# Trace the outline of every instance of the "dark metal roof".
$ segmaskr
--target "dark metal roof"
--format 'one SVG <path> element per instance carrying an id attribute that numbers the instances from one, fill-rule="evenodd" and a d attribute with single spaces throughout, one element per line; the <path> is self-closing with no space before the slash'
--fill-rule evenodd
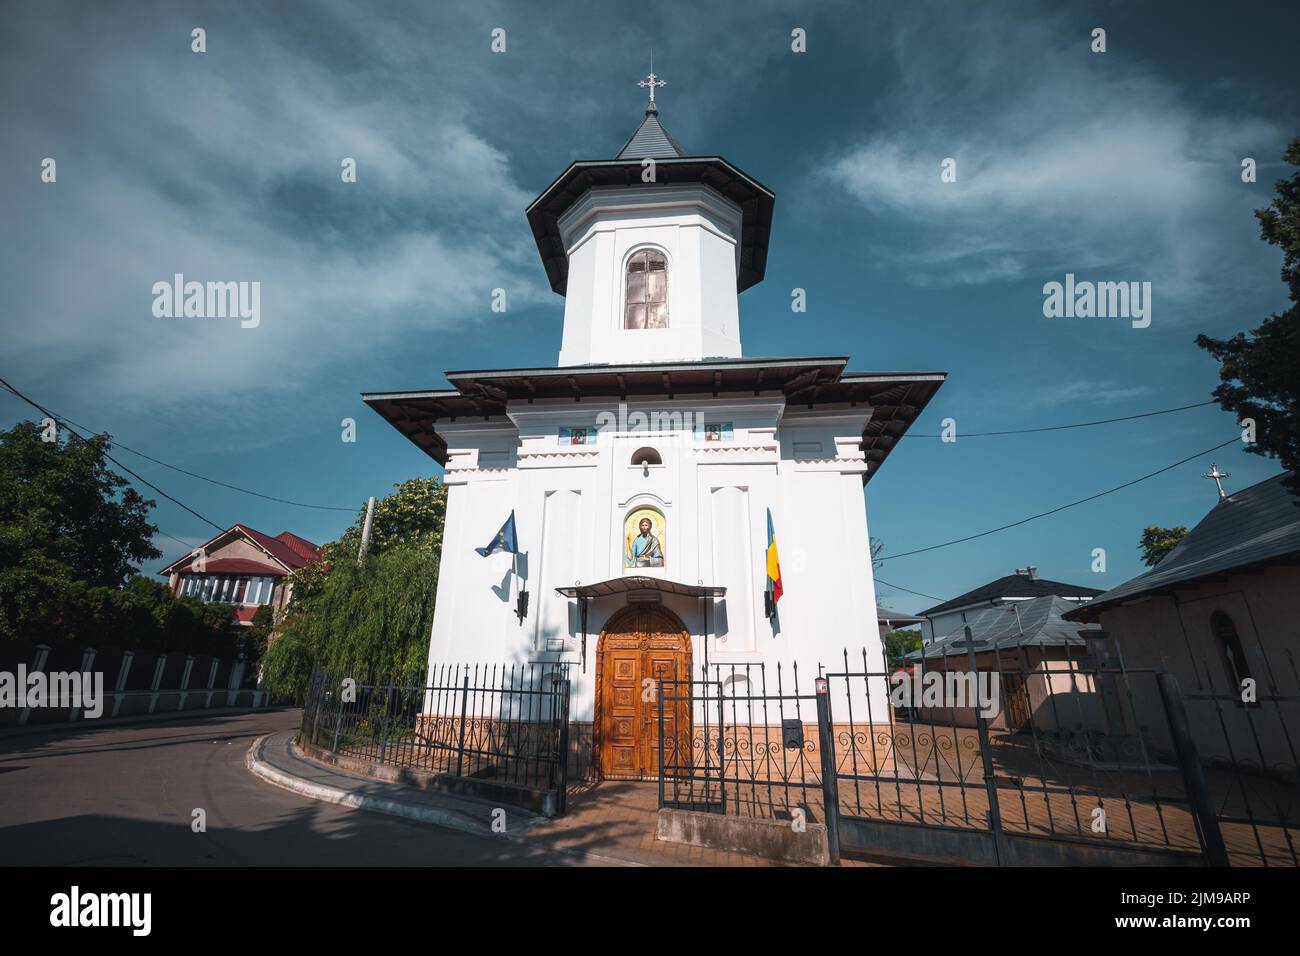
<path id="1" fill-rule="evenodd" d="M 1300 508 L 1295 507 L 1297 499 L 1284 485 L 1286 472 L 1219 500 L 1209 512 L 1156 567 L 1104 593 L 1088 604 L 1071 612 L 1072 620 L 1098 620 L 1101 611 L 1140 596 L 1192 585 L 1227 573 L 1270 564 L 1300 561 Z"/>
<path id="2" fill-rule="evenodd" d="M 632 159 L 682 157 L 688 155 L 658 120 L 657 110 L 649 109 L 642 123 L 615 157 L 617 159 Z"/>
<path id="3" fill-rule="evenodd" d="M 990 602 L 1000 599 L 1023 599 L 1055 595 L 1063 597 L 1093 597 L 1102 593 L 1101 589 L 1079 586 L 1012 573 L 957 597 L 920 612 L 925 617 L 951 610 Z"/>
<path id="4" fill-rule="evenodd" d="M 722 586 L 691 585 L 647 576 L 632 575 L 608 580 L 595 584 L 556 588 L 557 593 L 569 598 L 590 598 L 612 596 L 636 590 L 650 590 L 693 597 L 724 597 L 727 589 Z"/>
<path id="5" fill-rule="evenodd" d="M 775 196 L 771 191 L 721 157 L 666 156 L 655 160 L 655 183 L 642 182 L 641 158 L 575 162 L 527 207 L 526 214 L 553 291 L 563 295 L 567 288 L 568 259 L 558 223 L 563 214 L 589 189 L 597 187 L 619 187 L 637 189 L 668 184 L 703 184 L 740 207 L 742 214 L 737 291 L 743 291 L 762 280 L 765 270 Z"/>
<path id="6" fill-rule="evenodd" d="M 975 648 L 976 655 L 988 651 L 1034 646 L 1082 646 L 1086 644 L 1084 635 L 1102 631 L 1096 624 L 1082 624 L 1069 622 L 1064 615 L 1075 606 L 1058 596 L 1050 595 L 1029 600 L 986 608 L 948 634 L 904 656 L 909 659 L 915 660 L 968 655 L 968 648 L 952 646 L 965 640 L 964 627 L 969 626 L 972 638 L 987 645 Z"/>
<path id="7" fill-rule="evenodd" d="M 877 605 L 877 618 L 879 622 L 888 621 L 892 623 L 919 623 L 925 619 L 914 615 L 910 615 Z"/>
<path id="8" fill-rule="evenodd" d="M 446 372 L 453 389 L 366 393 L 361 396 L 367 404 L 440 464 L 446 465 L 448 447 L 436 430 L 438 420 L 504 417 L 508 402 L 564 399 L 579 402 L 585 398 L 626 399 L 631 397 L 751 393 L 783 394 L 788 406 L 872 405 L 875 409 L 863 432 L 863 447 L 869 467 L 863 483 L 867 482 L 946 379 L 944 372 L 845 373 L 845 357 L 795 358 L 716 359 L 698 362 L 626 364 Z"/>

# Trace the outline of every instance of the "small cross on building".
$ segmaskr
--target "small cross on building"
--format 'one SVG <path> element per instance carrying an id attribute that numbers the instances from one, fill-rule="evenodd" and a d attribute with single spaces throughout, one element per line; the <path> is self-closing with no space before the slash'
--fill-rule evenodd
<path id="1" fill-rule="evenodd" d="M 651 67 L 647 80 L 642 80 L 638 82 L 638 86 L 644 88 L 649 88 L 649 110 L 655 110 L 655 88 L 666 86 L 666 81 L 659 80 Z"/>
<path id="2" fill-rule="evenodd" d="M 1227 496 L 1222 484 L 1221 479 L 1231 477 L 1230 473 L 1219 472 L 1216 464 L 1212 463 L 1210 472 L 1203 474 L 1202 477 L 1215 480 L 1218 491 L 1219 498 L 1222 499 L 1227 497 Z"/>

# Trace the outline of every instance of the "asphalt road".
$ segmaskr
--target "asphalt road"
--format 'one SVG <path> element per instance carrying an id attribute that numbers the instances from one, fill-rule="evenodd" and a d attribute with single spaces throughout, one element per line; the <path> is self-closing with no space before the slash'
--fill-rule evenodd
<path id="1" fill-rule="evenodd" d="M 0 738 L 0 865 L 152 866 L 563 865 L 573 862 L 544 850 L 310 800 L 271 785 L 248 772 L 244 757 L 252 741 L 262 734 L 296 726 L 299 715 L 296 709 L 125 726 L 90 726 Z M 192 832 L 193 810 L 206 810 L 206 832 Z"/>

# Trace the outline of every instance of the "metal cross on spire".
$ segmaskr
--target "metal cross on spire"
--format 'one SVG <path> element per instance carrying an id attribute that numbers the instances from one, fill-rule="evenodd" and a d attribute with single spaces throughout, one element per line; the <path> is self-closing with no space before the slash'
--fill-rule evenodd
<path id="1" fill-rule="evenodd" d="M 658 112 L 655 103 L 655 91 L 656 87 L 662 87 L 666 85 L 665 81 L 659 80 L 653 70 L 653 63 L 647 80 L 642 80 L 638 82 L 638 86 L 644 88 L 649 88 L 649 101 L 648 112 Z"/>
<path id="2" fill-rule="evenodd" d="M 1211 471 L 1202 475 L 1205 478 L 1212 478 L 1216 483 L 1220 499 L 1226 498 L 1227 496 L 1222 484 L 1221 479 L 1231 477 L 1230 473 L 1221 472 L 1217 469 L 1217 465 L 1212 462 Z"/>

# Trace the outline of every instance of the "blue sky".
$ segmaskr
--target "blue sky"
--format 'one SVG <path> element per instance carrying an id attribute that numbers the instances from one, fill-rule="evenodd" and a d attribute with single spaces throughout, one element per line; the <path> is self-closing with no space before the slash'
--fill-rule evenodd
<path id="1" fill-rule="evenodd" d="M 442 386 L 444 369 L 554 365 L 564 302 L 549 290 L 522 211 L 572 160 L 610 158 L 641 120 L 649 55 L 669 85 L 659 94 L 662 122 L 690 153 L 723 155 L 777 193 L 767 278 L 740 298 L 746 355 L 849 355 L 853 370 L 947 370 L 951 377 L 913 431 L 933 435 L 947 416 L 964 432 L 1023 428 L 1129 415 L 1208 399 L 1218 368 L 1191 340 L 1249 328 L 1286 304 L 1278 251 L 1260 242 L 1251 209 L 1269 203 L 1285 143 L 1300 132 L 1300 105 L 1290 61 L 1300 8 L 1184 3 L 973 4 L 757 3 L 403 3 L 297 2 L 52 4 L 14 6 L 0 23 L 0 230 L 0 375 L 59 413 L 177 466 L 272 495 L 347 509 L 437 466 L 360 403 L 359 392 Z M 869 522 L 891 556 L 1016 520 L 1124 482 L 1233 437 L 1233 419 L 1213 406 L 1129 423 L 1007 438 L 906 438 L 867 488 Z M 1194 524 L 1216 500 L 1206 457 L 1104 499 L 978 541 L 885 562 L 883 580 L 944 599 L 1031 563 L 1049 578 L 1107 588 L 1141 571 L 1136 546 L 1143 525 Z M 290 507 L 228 491 L 122 453 L 123 462 L 212 520 L 329 541 L 351 521 L 349 513 Z M 154 318 L 151 285 L 179 271 L 194 279 L 261 281 L 262 323 Z M 1043 318 L 1042 285 L 1070 271 L 1083 279 L 1152 281 L 1153 322 Z M 1239 489 L 1278 472 L 1277 464 L 1230 447 L 1212 455 Z M 163 532 L 196 545 L 211 535 L 202 521 L 161 499 L 154 517 Z M 935 602 L 880 585 L 880 601 L 905 611 Z M 16 398 L 1 397 L 0 421 L 28 417 Z M 357 158 L 358 183 L 340 182 L 341 158 Z M 57 159 L 58 183 L 39 182 L 42 158 Z M 1258 160 L 1258 183 L 1241 183 L 1241 158 Z M 940 183 L 939 161 L 957 159 L 957 183 Z M 206 28 L 208 53 L 190 52 L 190 30 Z M 807 289 L 808 313 L 790 312 L 792 288 Z M 1089 51 L 1092 28 L 1107 29 L 1107 53 Z M 509 312 L 489 310 L 495 287 L 508 289 Z M 339 440 L 343 417 L 358 421 L 356 444 Z M 1107 549 L 1107 573 L 1089 571 L 1095 547 Z M 490 32 L 506 29 L 507 52 L 491 53 Z M 162 536 L 160 567 L 184 549 Z M 793 28 L 807 31 L 807 53 L 790 51 Z"/>

